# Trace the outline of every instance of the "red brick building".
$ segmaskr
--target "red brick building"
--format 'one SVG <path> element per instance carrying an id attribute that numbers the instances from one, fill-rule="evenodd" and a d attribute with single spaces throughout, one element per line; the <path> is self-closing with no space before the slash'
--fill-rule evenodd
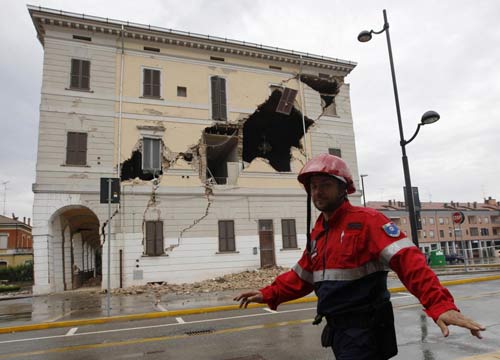
<path id="1" fill-rule="evenodd" d="M 23 221 L 19 221 L 18 218 L 13 217 L 11 218 L 0 215 L 0 267 L 13 266 L 23 264 L 28 261 L 33 261 L 33 255 L 32 228 L 30 224 L 30 219 L 23 218 Z"/>
<path id="2" fill-rule="evenodd" d="M 441 249 L 447 254 L 453 253 L 464 254 L 464 249 L 468 250 L 467 254 L 469 258 L 495 256 L 495 247 L 500 250 L 500 203 L 490 197 L 482 203 L 474 202 L 421 202 L 420 221 L 421 228 L 418 232 L 420 248 L 426 252 L 436 249 Z M 386 202 L 367 202 L 367 207 L 375 208 L 385 214 L 411 238 L 410 224 L 407 211 L 404 202 L 390 200 Z M 456 224 L 451 220 L 454 212 L 461 212 L 464 216 L 464 223 Z"/>

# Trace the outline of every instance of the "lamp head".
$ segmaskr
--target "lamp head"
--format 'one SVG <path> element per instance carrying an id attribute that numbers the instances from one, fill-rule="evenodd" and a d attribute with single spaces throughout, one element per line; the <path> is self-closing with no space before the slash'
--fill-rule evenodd
<path id="1" fill-rule="evenodd" d="M 361 178 L 368 176 L 368 174 L 361 174 L 360 177 L 363 177 Z"/>
<path id="2" fill-rule="evenodd" d="M 363 42 L 367 42 L 371 40 L 372 36 L 371 31 L 363 30 L 365 31 L 360 32 L 358 36 L 358 41 Z"/>
<path id="3" fill-rule="evenodd" d="M 431 124 L 438 121 L 440 119 L 440 115 L 437 112 L 433 111 L 426 111 L 422 116 L 421 120 L 421 124 L 424 125 Z"/>

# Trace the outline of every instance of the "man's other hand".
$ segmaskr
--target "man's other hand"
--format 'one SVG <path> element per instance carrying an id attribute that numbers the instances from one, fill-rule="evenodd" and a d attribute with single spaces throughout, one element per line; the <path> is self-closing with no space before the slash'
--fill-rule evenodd
<path id="1" fill-rule="evenodd" d="M 455 310 L 448 310 L 440 315 L 436 322 L 445 337 L 449 336 L 449 332 L 448 325 L 454 325 L 469 329 L 472 335 L 478 337 L 476 338 L 483 339 L 480 332 L 485 330 L 485 327 L 468 318 L 464 316 L 459 312 Z"/>

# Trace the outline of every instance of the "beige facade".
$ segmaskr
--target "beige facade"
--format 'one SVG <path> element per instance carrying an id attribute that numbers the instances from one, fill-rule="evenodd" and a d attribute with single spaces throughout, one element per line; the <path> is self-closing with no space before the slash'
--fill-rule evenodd
<path id="1" fill-rule="evenodd" d="M 308 159 L 323 152 L 339 153 L 349 164 L 356 180 L 358 175 L 349 87 L 345 78 L 356 65 L 352 62 L 217 38 L 33 7 L 28 8 L 44 50 L 44 62 L 36 181 L 34 191 L 35 292 L 42 293 L 73 288 L 89 277 L 107 275 L 107 204 L 100 204 L 100 177 L 120 178 L 121 204 L 112 204 L 110 268 L 111 286 L 116 287 L 163 281 L 174 283 L 188 282 L 268 265 L 291 266 L 302 253 L 305 243 L 305 194 L 296 180 L 297 173 Z M 360 193 L 355 192 L 350 201 L 359 205 Z M 75 264 L 80 278 L 75 280 Z"/>

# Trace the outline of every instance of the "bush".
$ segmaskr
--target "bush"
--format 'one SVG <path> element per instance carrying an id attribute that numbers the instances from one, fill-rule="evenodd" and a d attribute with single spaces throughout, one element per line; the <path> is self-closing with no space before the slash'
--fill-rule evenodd
<path id="1" fill-rule="evenodd" d="M 0 268 L 0 280 L 7 280 L 10 282 L 20 282 L 33 281 L 33 265 L 32 261 L 25 264 L 12 267 Z"/>
<path id="2" fill-rule="evenodd" d="M 5 292 L 12 292 L 20 290 L 20 286 L 14 285 L 0 285 L 0 293 Z"/>

